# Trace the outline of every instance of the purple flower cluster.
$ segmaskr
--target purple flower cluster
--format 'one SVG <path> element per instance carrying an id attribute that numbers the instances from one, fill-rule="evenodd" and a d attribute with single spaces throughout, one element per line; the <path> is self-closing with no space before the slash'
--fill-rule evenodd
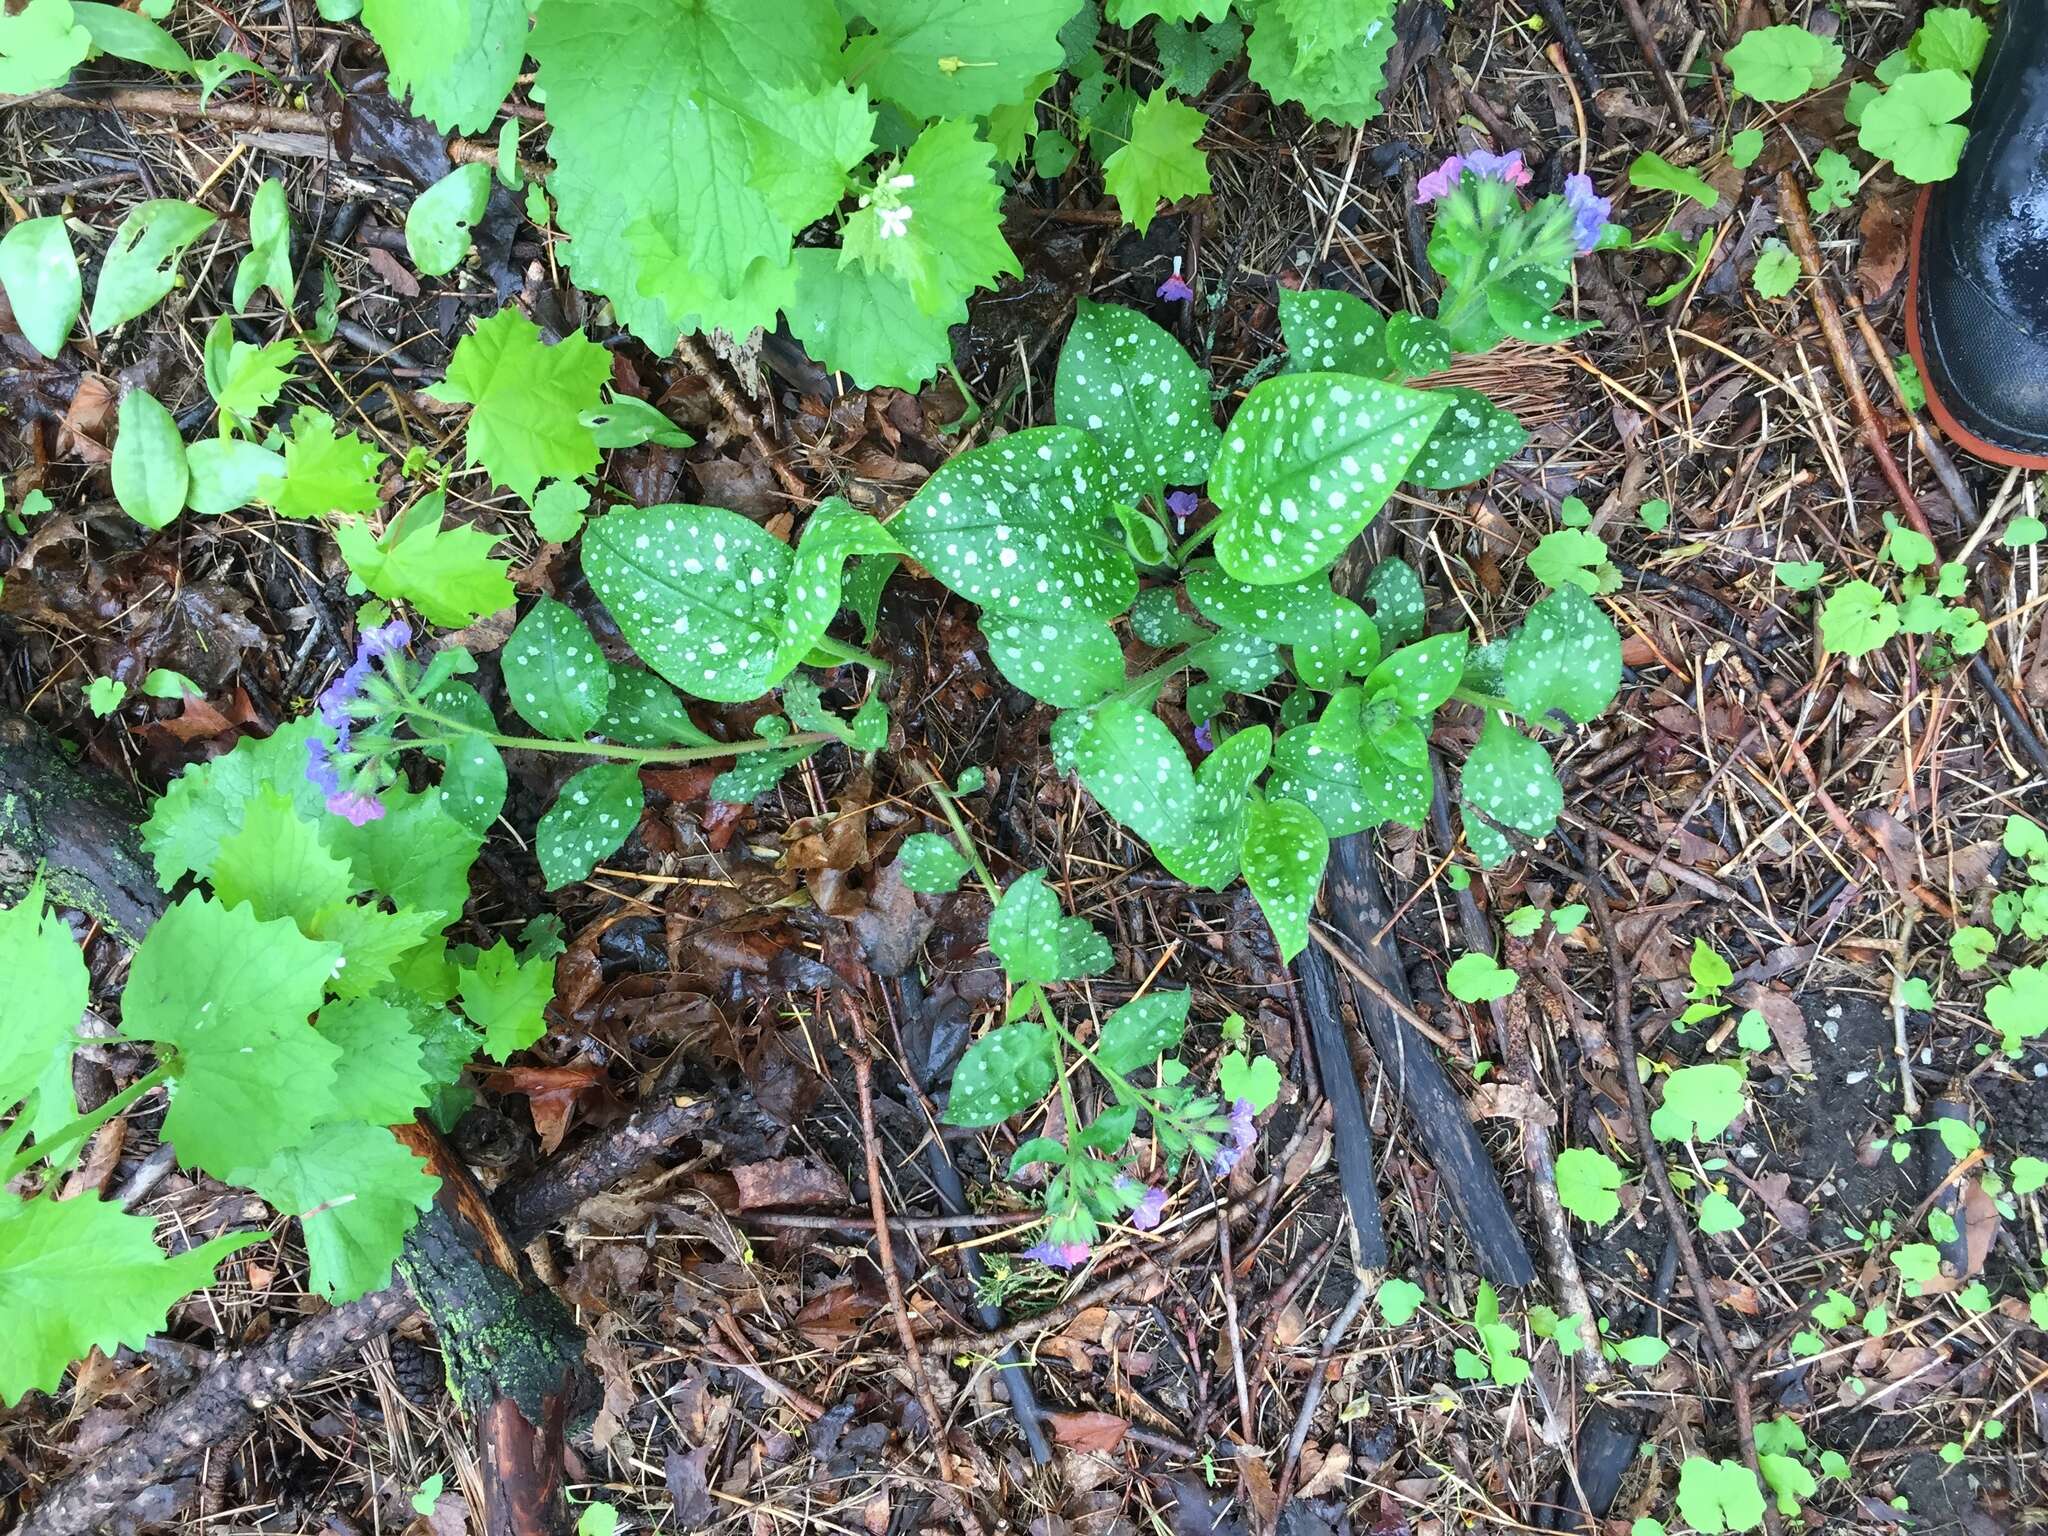
<path id="1" fill-rule="evenodd" d="M 1418 205 L 1430 203 L 1449 194 L 1457 185 L 1461 174 L 1468 171 L 1482 178 L 1500 181 L 1516 188 L 1528 185 L 1533 175 L 1523 163 L 1521 150 L 1514 150 L 1503 156 L 1483 150 L 1474 150 L 1462 155 L 1453 155 L 1418 180 L 1416 200 Z"/>
<path id="2" fill-rule="evenodd" d="M 306 778 L 326 795 L 326 809 L 359 827 L 384 816 L 386 807 L 374 796 L 359 789 L 343 789 L 337 760 L 350 751 L 353 721 L 351 707 L 361 696 L 379 660 L 411 643 L 412 630 L 402 619 L 363 631 L 352 662 L 322 693 L 317 701 L 320 721 L 335 732 L 334 745 L 317 736 L 308 739 Z"/>
<path id="3" fill-rule="evenodd" d="M 1241 1098 L 1234 1102 L 1229 1116 L 1229 1140 L 1215 1153 L 1211 1165 L 1212 1171 L 1217 1178 L 1227 1177 L 1256 1143 L 1257 1135 L 1254 1120 L 1255 1111 L 1249 1100 Z"/>
<path id="4" fill-rule="evenodd" d="M 1593 250 L 1611 214 L 1612 200 L 1597 196 L 1591 178 L 1579 172 L 1566 177 L 1564 188 L 1565 201 L 1573 214 L 1575 247 L 1579 255 L 1585 255 Z"/>
<path id="5" fill-rule="evenodd" d="M 1060 1270 L 1069 1270 L 1085 1262 L 1090 1256 L 1092 1249 L 1089 1243 L 1055 1243 L 1048 1240 L 1025 1250 L 1023 1256 Z"/>
<path id="6" fill-rule="evenodd" d="M 1156 1227 L 1162 1218 L 1167 1201 L 1167 1192 L 1163 1187 L 1142 1185 L 1136 1180 L 1126 1176 L 1117 1178 L 1115 1187 L 1119 1195 L 1127 1199 L 1140 1188 L 1144 1192 L 1131 1211 L 1131 1225 L 1138 1230 L 1149 1231 Z"/>

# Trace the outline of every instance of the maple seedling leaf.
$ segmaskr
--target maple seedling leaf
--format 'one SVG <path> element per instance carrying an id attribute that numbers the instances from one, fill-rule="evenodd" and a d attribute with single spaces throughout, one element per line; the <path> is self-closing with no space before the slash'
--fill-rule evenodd
<path id="1" fill-rule="evenodd" d="M 444 525 L 445 497 L 440 491 L 423 498 L 395 519 L 379 537 L 364 522 L 336 522 L 333 533 L 356 585 L 390 601 L 408 601 L 431 623 L 453 629 L 510 606 L 515 598 L 507 561 L 490 557 L 500 537 L 466 524 Z"/>
<path id="2" fill-rule="evenodd" d="M 576 479 L 596 469 L 600 454 L 593 431 L 578 418 L 602 404 L 602 390 L 610 375 L 610 356 L 578 329 L 551 346 L 542 341 L 540 329 L 515 308 L 507 306 L 458 343 L 444 381 L 425 392 L 440 402 L 472 406 L 465 439 L 468 462 L 484 466 L 494 479 L 530 502 L 541 479 Z"/>
<path id="3" fill-rule="evenodd" d="M 1207 122 L 1203 113 L 1159 90 L 1132 112 L 1129 141 L 1103 161 L 1104 187 L 1115 197 L 1125 220 L 1145 234 L 1161 203 L 1209 193 L 1211 182 L 1206 153 L 1196 146 Z"/>
<path id="4" fill-rule="evenodd" d="M 464 1014 L 484 1032 L 484 1051 L 499 1063 L 538 1040 L 545 1028 L 544 1009 L 554 993 L 554 958 L 543 956 L 521 962 L 509 943 L 502 939 L 479 955 L 474 966 L 460 969 L 459 995 Z"/>
<path id="5" fill-rule="evenodd" d="M 323 518 L 333 513 L 368 513 L 379 507 L 377 469 L 383 455 L 353 433 L 337 432 L 333 417 L 313 407 L 302 407 L 293 415 L 291 435 L 284 446 L 285 474 L 261 481 L 257 491 L 281 516 L 295 518 Z"/>

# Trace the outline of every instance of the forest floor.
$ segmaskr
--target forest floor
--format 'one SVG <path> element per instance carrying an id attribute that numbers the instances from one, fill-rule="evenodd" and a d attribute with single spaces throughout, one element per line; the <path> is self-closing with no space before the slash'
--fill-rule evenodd
<path id="1" fill-rule="evenodd" d="M 989 668 L 969 609 L 911 577 L 895 582 L 875 645 L 893 665 L 891 747 L 868 763 L 835 748 L 749 810 L 708 803 L 709 768 L 649 772 L 652 808 L 623 852 L 552 898 L 520 839 L 555 780 L 519 777 L 465 921 L 480 934 L 557 916 L 567 943 L 549 1036 L 482 1090 L 455 1143 L 493 1187 L 619 1120 L 655 1082 L 713 1105 L 708 1127 L 552 1229 L 532 1253 L 587 1326 L 604 1404 L 574 1446 L 573 1491 L 615 1503 L 629 1528 L 900 1533 L 958 1524 L 879 1265 L 866 1162 L 876 1140 L 907 1306 L 967 1500 L 986 1530 L 1201 1533 L 1528 1530 L 1554 1505 L 1586 1384 L 1551 1343 L 1531 1342 L 1532 1379 L 1512 1390 L 1457 1377 L 1478 1289 L 1474 1258 L 1363 1039 L 1356 1045 L 1395 1263 L 1434 1303 L 1403 1328 L 1348 1315 L 1356 1287 L 1324 1109 L 1293 984 L 1248 896 L 1183 888 L 1051 765 L 1041 708 Z M 1577 903 L 1597 878 L 1614 922 L 1511 941 L 1524 993 L 1489 1010 L 1448 999 L 1442 970 L 1465 945 L 1439 837 L 1392 827 L 1377 841 L 1411 991 L 1537 1245 L 1527 1134 L 1642 1163 L 1609 1028 L 1623 1009 L 1647 1062 L 1698 1060 L 1735 1017 L 1677 1032 L 1696 939 L 1722 954 L 1772 1034 L 1726 1166 L 1691 1168 L 1741 1208 L 1739 1229 L 1696 1239 L 1756 1418 L 1786 1417 L 1845 1464 L 1803 1519 L 1839 1532 L 2003 1531 L 2045 1518 L 2048 1349 L 2026 1315 L 2048 1241 L 2040 1195 L 1996 1206 L 1925 1131 L 1896 1131 L 1949 1099 L 1980 1128 L 1983 1160 L 2048 1154 L 2047 1052 L 2003 1056 L 1946 944 L 2006 876 L 2005 817 L 2043 807 L 2048 638 L 2037 552 L 2000 545 L 2007 518 L 2038 513 L 2032 479 L 1929 452 L 1892 385 L 1914 188 L 1877 177 L 1815 232 L 1867 413 L 1837 371 L 1809 280 L 1786 302 L 1759 299 L 1746 274 L 1781 215 L 1773 173 L 1799 162 L 1788 134 L 1751 169 L 1701 162 L 1722 200 L 1672 221 L 1716 236 L 1702 277 L 1661 308 L 1646 301 L 1683 271 L 1670 255 L 1582 261 L 1577 306 L 1602 326 L 1565 348 L 1507 347 L 1454 368 L 1531 428 L 1531 447 L 1474 491 L 1398 496 L 1370 534 L 1488 633 L 1528 552 L 1576 495 L 1612 553 L 1627 672 L 1618 704 L 1559 760 L 1569 808 L 1554 839 L 1471 888 L 1486 913 Z M 585 325 L 611 348 L 617 386 L 654 402 L 700 442 L 613 452 L 603 478 L 617 500 L 721 504 L 781 531 L 824 496 L 891 507 L 960 446 L 956 387 L 843 393 L 787 344 L 653 357 L 562 279 L 548 236 L 507 208 L 480 229 L 480 261 L 426 280 L 404 259 L 404 208 L 448 167 L 441 137 L 387 100 L 359 32 L 264 6 L 216 30 L 308 89 L 310 116 L 244 110 L 232 84 L 204 120 L 112 103 L 0 113 L 0 183 L 11 206 L 109 230 L 137 200 L 173 196 L 234 208 L 275 175 L 341 283 L 341 325 L 303 391 L 398 458 L 450 435 L 423 397 L 466 325 L 514 298 L 551 331 Z M 1387 309 L 1427 301 L 1415 177 L 1482 131 L 1547 177 L 1585 168 L 1639 232 L 1671 214 L 1669 194 L 1628 192 L 1622 171 L 1645 148 L 1689 164 L 1726 137 L 1729 102 L 1696 88 L 1678 126 L 1621 9 L 1572 7 L 1581 71 L 1519 10 L 1408 6 L 1384 115 L 1363 132 L 1313 128 L 1226 76 L 1207 99 L 1215 192 L 1134 234 L 1101 211 L 1085 172 L 1016 190 L 1007 227 L 1027 276 L 979 299 L 957 351 L 979 438 L 1047 418 L 1054 343 L 1080 294 L 1133 305 L 1172 327 L 1228 388 L 1277 352 L 1276 287 L 1347 287 Z M 113 406 L 129 385 L 203 421 L 202 340 L 234 262 L 199 246 L 184 290 L 117 341 L 44 363 L 0 322 L 0 453 L 11 507 L 41 488 L 55 509 L 0 539 L 0 705 L 35 719 L 95 772 L 148 797 L 185 766 L 302 713 L 350 647 L 345 568 L 317 531 L 250 511 L 144 531 L 106 497 Z M 912 755 L 946 775 L 986 767 L 973 828 L 1000 873 L 1045 866 L 1118 955 L 1092 994 L 1104 1012 L 1153 978 L 1195 991 L 1194 1059 L 1235 1012 L 1287 1079 L 1258 1155 L 1220 1184 L 1183 1187 L 1158 1233 L 1120 1236 L 1070 1280 L 1016 1258 L 1034 1206 L 992 1133 L 951 1134 L 972 1214 L 952 1222 L 929 1171 L 922 1071 L 1000 996 L 977 894 L 918 900 L 895 877 Z M 417 1316 L 181 1469 L 122 1517 L 136 1530 L 459 1532 L 480 1497 L 476 1457 Z M 90 1360 L 69 1391 L 0 1414 L 0 1525 L 214 1361 L 321 1311 L 285 1229 L 229 1266 L 146 1353 Z M 1662 1336 L 1672 1352 L 1612 1391 L 1656 1447 L 1627 1474 L 1610 1529 L 1670 1505 L 1676 1455 L 1728 1441 L 1732 1391 L 1648 1183 L 1631 1179 L 1616 1223 L 1573 1226 L 1588 1296 L 1619 1334 Z M 1991 635 L 1984 672 L 1934 669 L 1903 639 L 1852 666 L 1820 650 L 1812 603 L 1772 579 L 1779 561 L 1868 576 L 1899 496 L 1870 445 L 1875 426 L 1946 557 L 1966 561 Z M 454 481 L 450 504 L 519 542 L 519 589 L 561 597 L 609 632 L 573 557 L 491 503 L 482 476 Z M 874 1130 L 864 1134 L 840 997 L 849 969 L 905 974 L 916 956 L 927 981 L 882 986 Z M 975 1301 L 998 1303 L 1025 1358 L 1053 1449 L 1037 1463 L 990 1365 Z M 1960 1264 L 1914 1293 L 1886 1258 L 1938 1200 L 1954 1204 Z M 90 712 L 85 685 L 163 667 L 195 679 L 206 698 Z M 1646 0 L 1647 25 L 1680 80 L 1711 46 L 1683 0 Z M 171 1172 L 138 1209 L 213 1231 L 227 1194 Z M 119 1191 L 150 1161 L 154 1126 L 139 1115 L 79 1175 Z M 1855 7 L 1843 41 L 1867 60 L 1902 42 L 1906 18 Z M 1831 1288 L 1854 1305 L 1818 1355 L 1787 1352 Z M 489 697 L 510 616 L 467 633 Z M 1192 306 L 1154 298 L 1176 259 L 1201 296 Z M 117 995 L 123 951 L 94 943 L 95 981 Z M 1437 740 L 1455 761 L 1473 733 L 1454 718 Z M 1616 945 L 1638 985 L 1615 996 Z M 1799 143 L 1841 134 L 1817 113 Z"/>

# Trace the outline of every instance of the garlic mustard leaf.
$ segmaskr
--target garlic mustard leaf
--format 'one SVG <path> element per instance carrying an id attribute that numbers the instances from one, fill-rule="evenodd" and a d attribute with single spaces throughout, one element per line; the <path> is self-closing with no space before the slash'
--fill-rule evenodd
<path id="1" fill-rule="evenodd" d="M 996 108 L 1026 97 L 1035 78 L 1058 67 L 1064 54 L 1057 34 L 1079 8 L 1079 0 L 1008 0 L 997 6 L 982 0 L 862 0 L 856 10 L 874 30 L 850 39 L 841 60 L 845 76 L 916 119 L 984 117 Z"/>
<path id="2" fill-rule="evenodd" d="M 1846 59 L 1841 45 L 1796 25 L 1776 25 L 1750 30 L 1725 52 L 1723 60 L 1731 73 L 1735 90 L 1759 101 L 1775 103 L 1794 100 L 1835 81 Z"/>
<path id="3" fill-rule="evenodd" d="M 30 1128 L 40 1141 L 66 1126 L 78 1114 L 70 1072 L 73 1047 L 88 1001 L 89 979 L 80 948 L 60 916 L 46 909 L 44 885 L 39 876 L 15 906 L 0 912 L 0 975 L 8 979 L 8 1025 L 0 1034 L 0 1111 L 26 1104 Z"/>
<path id="4" fill-rule="evenodd" d="M 950 331 L 968 318 L 964 294 L 938 313 L 927 314 L 916 302 L 907 283 L 888 273 L 871 271 L 861 263 L 847 264 L 835 248 L 805 248 L 794 252 L 795 286 L 786 314 L 792 333 L 813 359 L 828 370 L 846 373 L 860 389 L 888 386 L 914 391 L 952 360 Z"/>
<path id="5" fill-rule="evenodd" d="M 993 175 L 993 151 L 968 121 L 944 120 L 926 127 L 904 157 L 884 168 L 874 192 L 844 226 L 842 261 L 860 260 L 872 270 L 893 275 L 907 284 L 918 306 L 930 315 L 946 315 L 975 288 L 992 286 L 999 275 L 1021 271 L 1002 233 L 1001 190 Z"/>
<path id="6" fill-rule="evenodd" d="M 84 60 L 93 47 L 90 32 L 76 20 L 70 0 L 30 0 L 19 12 L 0 11 L 0 93 L 25 94 L 63 85 L 74 68 Z"/>
<path id="7" fill-rule="evenodd" d="M 1616 1193 L 1623 1181 L 1623 1173 L 1610 1157 L 1594 1149 L 1568 1148 L 1558 1153 L 1554 1169 L 1559 1200 L 1564 1209 L 1584 1220 L 1597 1224 L 1612 1220 L 1619 1214 L 1620 1203 Z"/>
<path id="8" fill-rule="evenodd" d="M 1678 1068 L 1665 1079 L 1661 1104 L 1652 1116 L 1652 1132 L 1663 1140 L 1711 1139 L 1722 1134 L 1745 1109 L 1743 1072 L 1738 1068 L 1721 1062 Z"/>
<path id="9" fill-rule="evenodd" d="M 377 1127 L 410 1120 L 415 1109 L 429 1102 L 429 1083 L 421 1041 L 406 1011 L 389 1001 L 365 997 L 326 1003 L 314 1020 L 318 1033 L 341 1051 L 345 1069 L 339 1075 L 335 1092 L 334 1122 L 361 1120 Z"/>
<path id="10" fill-rule="evenodd" d="M 1890 158 L 1897 172 L 1910 180 L 1925 183 L 1939 182 L 1955 174 L 1968 130 L 1955 120 L 1968 110 L 1971 98 L 1970 80 L 1952 68 L 1904 74 L 1865 107 L 1859 127 L 1858 145 L 1869 154 Z"/>
<path id="11" fill-rule="evenodd" d="M 400 1143 L 386 1126 L 357 1120 L 323 1126 L 301 1141 L 280 1149 L 262 1165 L 242 1170 L 235 1180 L 253 1189 L 280 1212 L 300 1218 L 310 1263 L 310 1288 L 334 1304 L 350 1300 L 388 1284 L 405 1235 L 433 1199 L 437 1184 L 422 1161 Z"/>
<path id="12" fill-rule="evenodd" d="M 1253 23 L 1246 45 L 1251 79 L 1278 101 L 1298 101 L 1311 116 L 1357 126 L 1380 114 L 1385 65 L 1395 39 L 1393 0 L 1358 11 L 1366 19 L 1342 42 L 1302 65 L 1301 41 L 1289 23 L 1290 0 L 1252 0 L 1239 8 Z"/>
<path id="13" fill-rule="evenodd" d="M 361 888 L 346 860 L 335 857 L 322 842 L 316 823 L 301 818 L 292 801 L 278 789 L 264 786 L 246 802 L 240 828 L 220 842 L 210 875 L 216 896 L 229 908 L 249 905 L 259 920 L 289 918 L 306 928 L 317 914 L 344 902 Z"/>
<path id="14" fill-rule="evenodd" d="M 516 81 L 525 56 L 528 27 L 527 0 L 362 0 L 362 20 L 383 51 L 390 70 L 388 90 L 395 100 L 409 98 L 412 111 L 446 132 L 472 133 L 489 126 Z"/>

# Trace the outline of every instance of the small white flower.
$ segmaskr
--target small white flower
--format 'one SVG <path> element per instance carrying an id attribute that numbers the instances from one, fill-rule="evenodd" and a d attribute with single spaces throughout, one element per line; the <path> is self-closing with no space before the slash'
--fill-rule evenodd
<path id="1" fill-rule="evenodd" d="M 904 173 L 891 177 L 886 184 L 891 188 L 900 191 L 909 189 L 915 186 L 915 178 L 913 174 Z"/>
<path id="2" fill-rule="evenodd" d="M 878 238 L 885 239 L 905 236 L 913 211 L 908 205 L 891 208 L 877 209 L 880 226 Z"/>

